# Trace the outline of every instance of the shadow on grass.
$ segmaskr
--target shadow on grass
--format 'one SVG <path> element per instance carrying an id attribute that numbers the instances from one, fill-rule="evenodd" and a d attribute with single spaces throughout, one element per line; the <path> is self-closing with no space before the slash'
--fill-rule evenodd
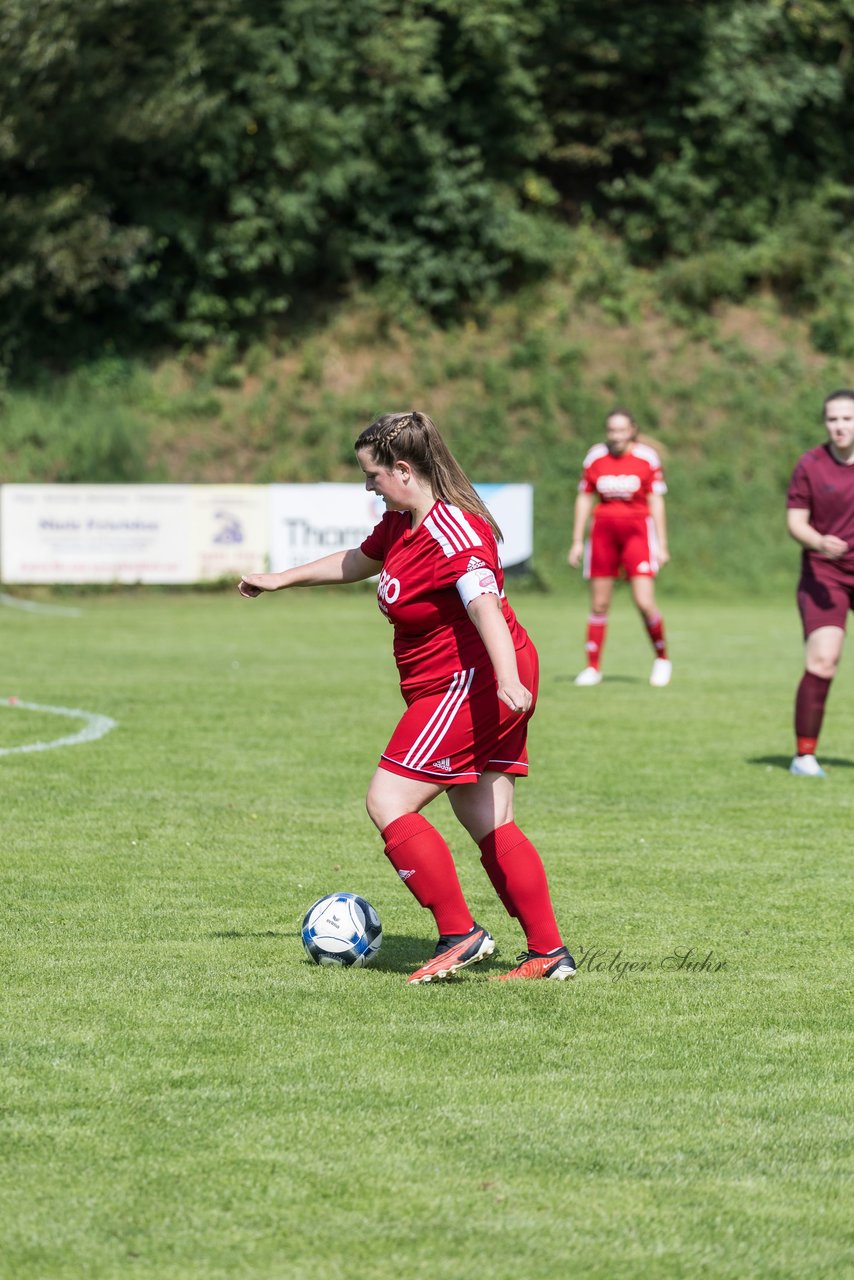
<path id="1" fill-rule="evenodd" d="M 752 765 L 763 765 L 788 771 L 792 759 L 791 755 L 769 755 L 757 757 L 747 757 L 745 763 Z M 854 768 L 854 760 L 846 758 L 826 756 L 821 755 L 820 762 L 823 767 L 849 769 Z"/>
<path id="2" fill-rule="evenodd" d="M 382 947 L 377 959 L 370 967 L 373 971 L 409 974 L 432 957 L 435 945 L 435 937 L 426 938 L 409 935 L 391 935 L 385 934 Z M 495 957 L 491 957 L 473 967 L 482 973 L 490 967 Z M 472 972 L 467 969 L 466 973 Z"/>
<path id="3" fill-rule="evenodd" d="M 401 973 L 409 973 L 432 957 L 436 939 L 410 935 L 384 934 L 381 950 L 376 960 L 371 966 L 374 970 Z"/>
<path id="4" fill-rule="evenodd" d="M 436 938 L 410 935 L 389 934 L 385 933 L 381 949 L 375 961 L 368 966 L 365 971 L 409 974 L 432 957 Z M 247 932 L 230 930 L 211 932 L 208 937 L 230 940 L 288 939 L 301 939 L 300 931 L 273 931 Z M 477 965 L 481 970 L 484 965 Z"/>
<path id="5" fill-rule="evenodd" d="M 408 935 L 392 935 L 385 933 L 383 939 L 380 954 L 370 968 L 378 970 L 388 970 L 398 972 L 409 972 L 432 956 L 435 939 Z M 232 940 L 298 939 L 301 943 L 301 934 L 300 930 L 282 931 L 255 931 L 224 930 L 211 932 L 208 936 L 212 938 Z"/>
<path id="6" fill-rule="evenodd" d="M 267 939 L 298 938 L 302 935 L 298 931 L 289 931 L 285 932 L 277 931 L 246 932 L 234 930 L 215 931 L 208 935 L 213 938 L 228 939 Z"/>

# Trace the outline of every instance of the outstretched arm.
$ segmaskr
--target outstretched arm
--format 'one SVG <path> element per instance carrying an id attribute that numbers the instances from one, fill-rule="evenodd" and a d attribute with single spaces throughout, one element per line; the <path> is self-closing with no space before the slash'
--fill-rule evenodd
<path id="1" fill-rule="evenodd" d="M 348 583 L 364 580 L 380 572 L 382 563 L 367 558 L 358 547 L 340 552 L 336 552 L 307 564 L 278 572 L 245 575 L 237 586 L 240 594 L 248 598 L 255 598 L 263 592 L 271 592 L 293 587 Z"/>
<path id="2" fill-rule="evenodd" d="M 525 713 L 532 704 L 532 693 L 520 682 L 514 644 L 503 613 L 500 598 L 493 594 L 484 594 L 473 599 L 467 606 L 468 615 L 481 636 L 494 669 L 497 682 L 499 699 L 513 711 Z"/>

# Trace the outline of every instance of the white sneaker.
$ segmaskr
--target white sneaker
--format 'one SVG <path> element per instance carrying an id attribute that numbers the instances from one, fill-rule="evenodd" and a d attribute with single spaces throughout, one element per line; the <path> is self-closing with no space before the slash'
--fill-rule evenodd
<path id="1" fill-rule="evenodd" d="M 813 777 L 826 778 L 826 773 L 813 754 L 806 754 L 804 755 L 796 755 L 793 759 L 790 765 L 789 772 L 796 776 Z"/>
<path id="2" fill-rule="evenodd" d="M 588 666 L 575 678 L 574 683 L 577 686 L 591 686 L 598 685 L 602 680 L 602 672 L 593 667 Z"/>
<path id="3" fill-rule="evenodd" d="M 672 674 L 672 662 L 666 659 L 656 658 L 653 664 L 649 683 L 655 687 L 665 687 L 670 683 Z"/>

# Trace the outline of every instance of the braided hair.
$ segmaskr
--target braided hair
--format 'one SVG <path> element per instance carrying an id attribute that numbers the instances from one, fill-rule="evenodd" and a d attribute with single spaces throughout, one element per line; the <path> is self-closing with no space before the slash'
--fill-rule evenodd
<path id="1" fill-rule="evenodd" d="M 435 497 L 459 508 L 466 513 L 480 515 L 490 523 L 497 540 L 502 541 L 502 533 L 496 521 L 476 492 L 471 483 L 447 446 L 435 425 L 427 415 L 415 410 L 382 415 L 361 433 L 355 442 L 355 450 L 369 449 L 377 465 L 391 469 L 397 461 L 406 461 L 419 476 L 428 482 Z"/>

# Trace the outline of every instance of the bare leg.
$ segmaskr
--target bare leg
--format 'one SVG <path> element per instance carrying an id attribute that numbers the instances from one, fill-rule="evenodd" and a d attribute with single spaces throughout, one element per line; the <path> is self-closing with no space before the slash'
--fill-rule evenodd
<path id="1" fill-rule="evenodd" d="M 844 629 L 834 626 L 818 628 L 807 637 L 805 648 L 805 666 L 806 670 L 825 679 L 832 680 L 836 674 L 843 649 L 845 634 Z"/>
<path id="2" fill-rule="evenodd" d="M 615 579 L 611 578 L 591 578 L 590 583 L 590 601 L 592 612 L 607 614 L 612 600 Z"/>
<path id="3" fill-rule="evenodd" d="M 514 819 L 514 776 L 486 771 L 475 784 L 454 787 L 449 790 L 449 800 L 456 816 L 478 845 L 486 835 Z"/>
<path id="4" fill-rule="evenodd" d="M 630 586 L 634 602 L 645 622 L 657 614 L 653 577 L 633 577 L 630 581 Z"/>
<path id="5" fill-rule="evenodd" d="M 418 813 L 447 788 L 443 786 L 400 776 L 378 767 L 370 784 L 366 798 L 366 807 L 369 815 L 380 833 L 394 820 L 406 814 Z"/>
<path id="6" fill-rule="evenodd" d="M 649 682 L 655 686 L 666 686 L 670 681 L 673 666 L 668 659 L 663 620 L 656 604 L 653 578 L 637 576 L 630 581 L 633 598 L 641 617 L 655 653 L 655 658 Z"/>

